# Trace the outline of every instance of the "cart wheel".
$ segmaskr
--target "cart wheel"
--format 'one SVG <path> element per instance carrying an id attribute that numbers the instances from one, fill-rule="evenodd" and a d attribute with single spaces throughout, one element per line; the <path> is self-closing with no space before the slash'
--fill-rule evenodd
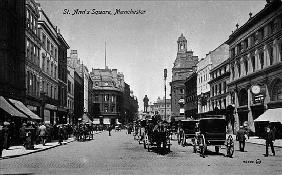
<path id="1" fill-rule="evenodd" d="M 220 147 L 219 146 L 215 146 L 215 150 L 216 154 L 219 154 L 219 149 Z"/>
<path id="2" fill-rule="evenodd" d="M 234 144 L 233 137 L 230 135 L 229 134 L 226 145 L 227 155 L 228 157 L 232 158 L 234 151 Z"/>

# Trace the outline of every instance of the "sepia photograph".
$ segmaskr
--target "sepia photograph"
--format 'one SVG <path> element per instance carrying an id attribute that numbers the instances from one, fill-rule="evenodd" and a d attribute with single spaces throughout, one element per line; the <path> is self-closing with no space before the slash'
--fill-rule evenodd
<path id="1" fill-rule="evenodd" d="M 282 0 L 79 0 L 0 0 L 0 175 L 97 175 L 101 174 L 124 175 L 282 175 Z"/>

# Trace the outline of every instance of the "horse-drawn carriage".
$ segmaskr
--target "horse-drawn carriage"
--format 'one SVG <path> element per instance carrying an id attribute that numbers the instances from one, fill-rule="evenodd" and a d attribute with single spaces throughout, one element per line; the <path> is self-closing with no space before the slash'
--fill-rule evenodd
<path id="1" fill-rule="evenodd" d="M 177 135 L 178 144 L 182 144 L 180 145 L 185 146 L 187 145 L 187 139 L 191 139 L 193 143 L 195 136 L 196 128 L 196 124 L 200 121 L 196 120 L 180 120 L 179 123 Z"/>
<path id="2" fill-rule="evenodd" d="M 199 121 L 198 127 L 198 131 L 196 133 L 195 139 L 193 144 L 194 148 L 194 152 L 200 152 L 201 156 L 204 157 L 207 149 L 207 146 L 215 146 L 215 152 L 218 153 L 221 146 L 226 146 L 226 156 L 231 157 L 233 157 L 232 156 L 234 152 L 234 142 L 232 137 L 230 134 L 226 139 L 226 121 L 224 117 L 222 116 L 207 116 L 210 118 L 201 118 Z"/>
<path id="3" fill-rule="evenodd" d="M 170 144 L 171 146 L 170 139 L 170 133 L 169 126 L 166 124 L 160 122 L 157 124 L 153 124 L 155 123 L 151 120 L 147 120 L 146 128 L 145 130 L 145 134 L 143 142 L 145 150 L 147 148 L 148 151 L 150 151 L 151 147 L 155 146 L 159 149 L 166 149 L 164 150 L 170 151 Z"/>

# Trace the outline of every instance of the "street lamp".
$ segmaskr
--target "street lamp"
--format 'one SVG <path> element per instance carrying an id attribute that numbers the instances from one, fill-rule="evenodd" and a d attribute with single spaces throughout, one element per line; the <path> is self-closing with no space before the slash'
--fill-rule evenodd
<path id="1" fill-rule="evenodd" d="M 165 102 L 165 116 L 164 114 L 165 121 L 166 119 L 166 83 L 167 73 L 167 69 L 164 69 L 164 84 L 165 96 L 165 100 L 164 98 Z"/>

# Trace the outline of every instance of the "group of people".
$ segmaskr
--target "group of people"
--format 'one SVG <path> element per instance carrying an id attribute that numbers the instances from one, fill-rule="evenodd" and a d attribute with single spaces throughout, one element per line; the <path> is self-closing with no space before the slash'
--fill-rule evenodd
<path id="1" fill-rule="evenodd" d="M 270 145 L 273 156 L 275 156 L 274 144 L 275 138 L 275 129 L 270 127 L 271 126 L 268 126 L 264 129 L 266 130 L 264 136 L 264 138 L 266 142 L 266 148 L 265 157 L 267 157 L 269 156 L 269 152 L 268 151 Z M 248 138 L 249 140 L 249 133 L 247 128 L 242 126 L 241 125 L 237 133 L 236 138 L 236 139 L 239 143 L 239 147 L 240 151 L 244 152 L 245 148 L 245 142 Z"/>
<path id="2" fill-rule="evenodd" d="M 61 124 L 59 125 L 55 124 L 53 125 L 45 123 L 38 123 L 30 121 L 21 124 L 20 128 L 17 129 L 13 123 L 5 121 L 6 122 L 0 122 L 0 156 L 2 156 L 2 153 L 3 149 L 9 149 L 10 146 L 15 145 L 22 145 L 27 149 L 34 149 L 34 145 L 37 144 L 41 144 L 45 145 L 48 142 L 50 142 L 57 139 L 59 144 L 62 144 L 63 140 L 65 140 L 69 138 L 73 133 L 73 128 L 71 125 L 67 124 Z"/>

